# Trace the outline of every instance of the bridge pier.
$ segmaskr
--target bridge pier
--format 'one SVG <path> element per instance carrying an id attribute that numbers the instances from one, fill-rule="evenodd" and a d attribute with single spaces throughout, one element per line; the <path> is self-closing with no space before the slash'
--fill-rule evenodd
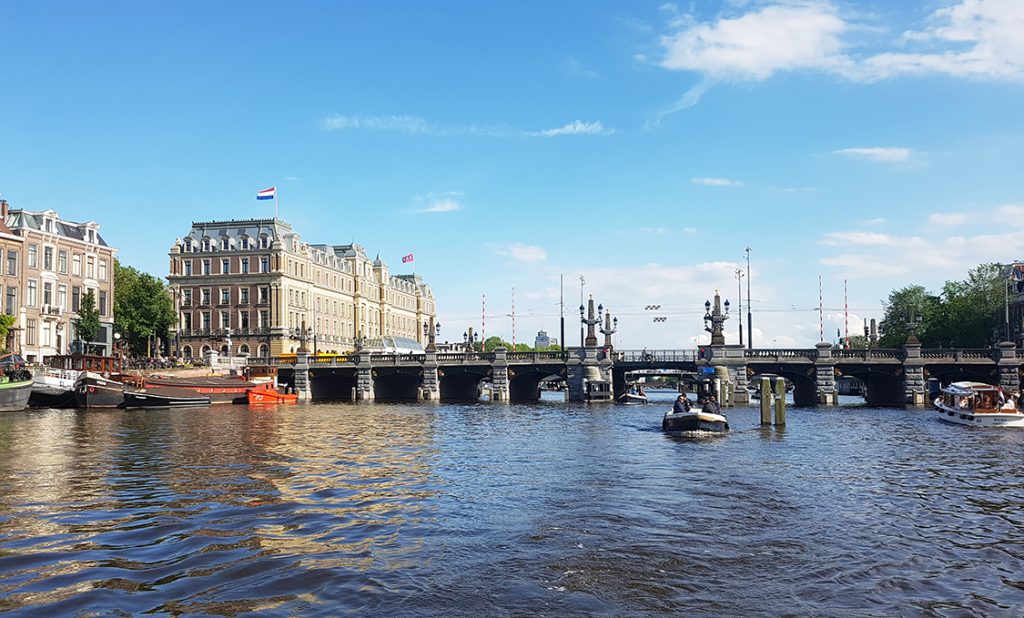
<path id="1" fill-rule="evenodd" d="M 509 373 L 507 357 L 507 349 L 503 347 L 499 347 L 494 350 L 495 357 L 492 363 L 492 401 L 509 401 L 510 397 L 509 388 Z"/>
<path id="2" fill-rule="evenodd" d="M 997 346 L 998 352 L 998 359 L 997 363 L 999 374 L 999 384 L 1005 391 L 1017 393 L 1020 391 L 1020 374 L 1021 360 L 1017 357 L 1015 344 L 1011 342 L 1002 342 Z"/>
<path id="3" fill-rule="evenodd" d="M 832 353 L 832 345 L 827 342 L 819 342 L 816 346 L 816 357 L 814 365 L 815 373 L 815 385 L 818 403 L 822 405 L 838 405 L 838 396 L 835 385 L 835 365 Z"/>
<path id="4" fill-rule="evenodd" d="M 311 393 L 309 375 L 308 352 L 304 347 L 300 347 L 296 355 L 296 363 L 294 369 L 294 383 L 295 391 L 299 399 L 305 400 L 311 398 Z"/>
<path id="5" fill-rule="evenodd" d="M 440 392 L 437 355 L 435 350 L 427 350 L 425 353 L 425 360 L 423 365 L 421 383 L 419 391 L 419 401 L 440 400 Z"/>
<path id="6" fill-rule="evenodd" d="M 711 345 L 711 365 L 716 367 L 724 367 L 728 373 L 728 382 L 732 387 L 732 396 L 730 401 L 720 398 L 721 403 L 731 405 L 746 404 L 750 402 L 748 386 L 747 363 L 744 346 L 736 344 Z M 723 390 L 727 389 L 724 384 Z"/>
<path id="7" fill-rule="evenodd" d="M 927 398 L 927 384 L 924 372 L 924 362 L 922 358 L 920 342 L 915 338 L 909 338 L 904 347 L 905 357 L 903 364 L 904 390 L 907 405 L 924 406 Z"/>
<path id="8" fill-rule="evenodd" d="M 355 361 L 357 365 L 355 397 L 355 401 L 371 401 L 375 399 L 374 378 L 371 363 L 371 353 L 366 350 L 357 352 Z"/>

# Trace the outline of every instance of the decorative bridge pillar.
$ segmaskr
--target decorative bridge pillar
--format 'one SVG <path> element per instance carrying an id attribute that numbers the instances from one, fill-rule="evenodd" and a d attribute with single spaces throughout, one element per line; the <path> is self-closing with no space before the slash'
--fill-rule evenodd
<path id="1" fill-rule="evenodd" d="M 910 405 L 919 406 L 925 405 L 927 397 L 927 387 L 924 363 L 921 352 L 921 343 L 912 333 L 904 346 L 905 356 L 903 367 L 905 402 Z"/>
<path id="2" fill-rule="evenodd" d="M 308 360 L 309 352 L 304 346 L 300 346 L 296 354 L 296 363 L 294 369 L 294 383 L 296 393 L 300 399 L 311 399 L 311 391 L 309 377 L 309 365 Z"/>
<path id="3" fill-rule="evenodd" d="M 997 360 L 999 375 L 999 385 L 1006 391 L 1016 393 L 1020 391 L 1020 374 L 1021 360 L 1017 356 L 1017 352 L 1015 344 L 1011 342 L 1000 342 L 997 347 L 998 354 Z"/>
<path id="4" fill-rule="evenodd" d="M 423 365 L 422 373 L 421 388 L 419 394 L 419 400 L 440 400 L 439 377 L 439 371 L 436 350 L 431 350 L 427 349 L 425 355 L 425 361 Z"/>
<path id="5" fill-rule="evenodd" d="M 581 402 L 585 400 L 585 368 L 583 362 L 585 355 L 584 348 L 567 348 L 566 371 L 566 380 L 568 388 L 568 401 Z"/>
<path id="6" fill-rule="evenodd" d="M 495 357 L 492 363 L 492 401 L 509 401 L 509 371 L 507 359 L 507 349 L 503 347 L 499 347 L 494 350 Z"/>
<path id="7" fill-rule="evenodd" d="M 816 344 L 815 373 L 815 381 L 818 403 L 824 405 L 836 405 L 838 401 L 838 395 L 835 385 L 835 368 L 831 344 L 827 342 L 820 342 Z"/>
<path id="8" fill-rule="evenodd" d="M 355 396 L 355 401 L 369 401 L 375 399 L 374 388 L 374 379 L 371 361 L 372 354 L 368 351 L 360 350 L 356 352 L 356 361 L 357 366 Z"/>
<path id="9" fill-rule="evenodd" d="M 724 368 L 728 373 L 728 382 L 732 390 L 732 396 L 730 401 L 722 400 L 723 406 L 726 402 L 731 405 L 746 404 L 750 402 L 749 395 L 746 357 L 743 345 L 734 344 L 710 345 L 711 353 L 710 364 L 719 371 L 719 367 Z"/>

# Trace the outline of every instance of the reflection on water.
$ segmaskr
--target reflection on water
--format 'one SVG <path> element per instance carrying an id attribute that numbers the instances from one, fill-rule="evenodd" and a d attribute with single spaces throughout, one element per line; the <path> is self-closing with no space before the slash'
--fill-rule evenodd
<path id="1" fill-rule="evenodd" d="M 1024 432 L 984 431 L 939 423 L 926 411 L 852 407 L 791 409 L 787 429 L 758 427 L 755 407 L 729 411 L 732 434 L 708 439 L 677 438 L 657 430 L 673 394 L 654 392 L 651 406 L 590 406 L 547 401 L 532 405 L 320 404 L 264 409 L 233 406 L 194 410 L 122 411 L 30 411 L 0 415 L 0 610 L 30 615 L 71 615 L 79 613 L 335 614 L 339 613 L 481 615 L 539 613 L 750 615 L 988 615 L 1017 612 L 1024 603 L 1024 483 L 1021 479 Z"/>

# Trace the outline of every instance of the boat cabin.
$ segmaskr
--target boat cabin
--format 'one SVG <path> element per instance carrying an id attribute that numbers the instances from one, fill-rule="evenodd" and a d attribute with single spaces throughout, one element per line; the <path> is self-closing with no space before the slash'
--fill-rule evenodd
<path id="1" fill-rule="evenodd" d="M 987 384 L 974 382 L 957 382 L 951 384 L 942 390 L 941 400 L 944 407 L 953 410 L 957 410 L 967 413 L 983 414 L 1000 412 L 1003 404 L 998 388 Z"/>
<path id="2" fill-rule="evenodd" d="M 62 370 L 87 371 L 95 373 L 109 375 L 121 372 L 121 362 L 119 358 L 115 357 L 88 355 L 54 355 L 46 358 L 45 364 L 49 367 Z"/>

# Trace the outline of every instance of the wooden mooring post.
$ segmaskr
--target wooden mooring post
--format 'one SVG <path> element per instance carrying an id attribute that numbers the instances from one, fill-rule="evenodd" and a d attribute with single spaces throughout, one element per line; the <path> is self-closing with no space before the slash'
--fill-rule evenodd
<path id="1" fill-rule="evenodd" d="M 771 425 L 771 406 L 772 396 L 771 379 L 768 377 L 762 377 L 760 387 L 760 401 L 761 425 Z"/>
<path id="2" fill-rule="evenodd" d="M 779 376 L 775 380 L 775 426 L 781 426 L 786 424 L 786 384 L 785 379 Z"/>

